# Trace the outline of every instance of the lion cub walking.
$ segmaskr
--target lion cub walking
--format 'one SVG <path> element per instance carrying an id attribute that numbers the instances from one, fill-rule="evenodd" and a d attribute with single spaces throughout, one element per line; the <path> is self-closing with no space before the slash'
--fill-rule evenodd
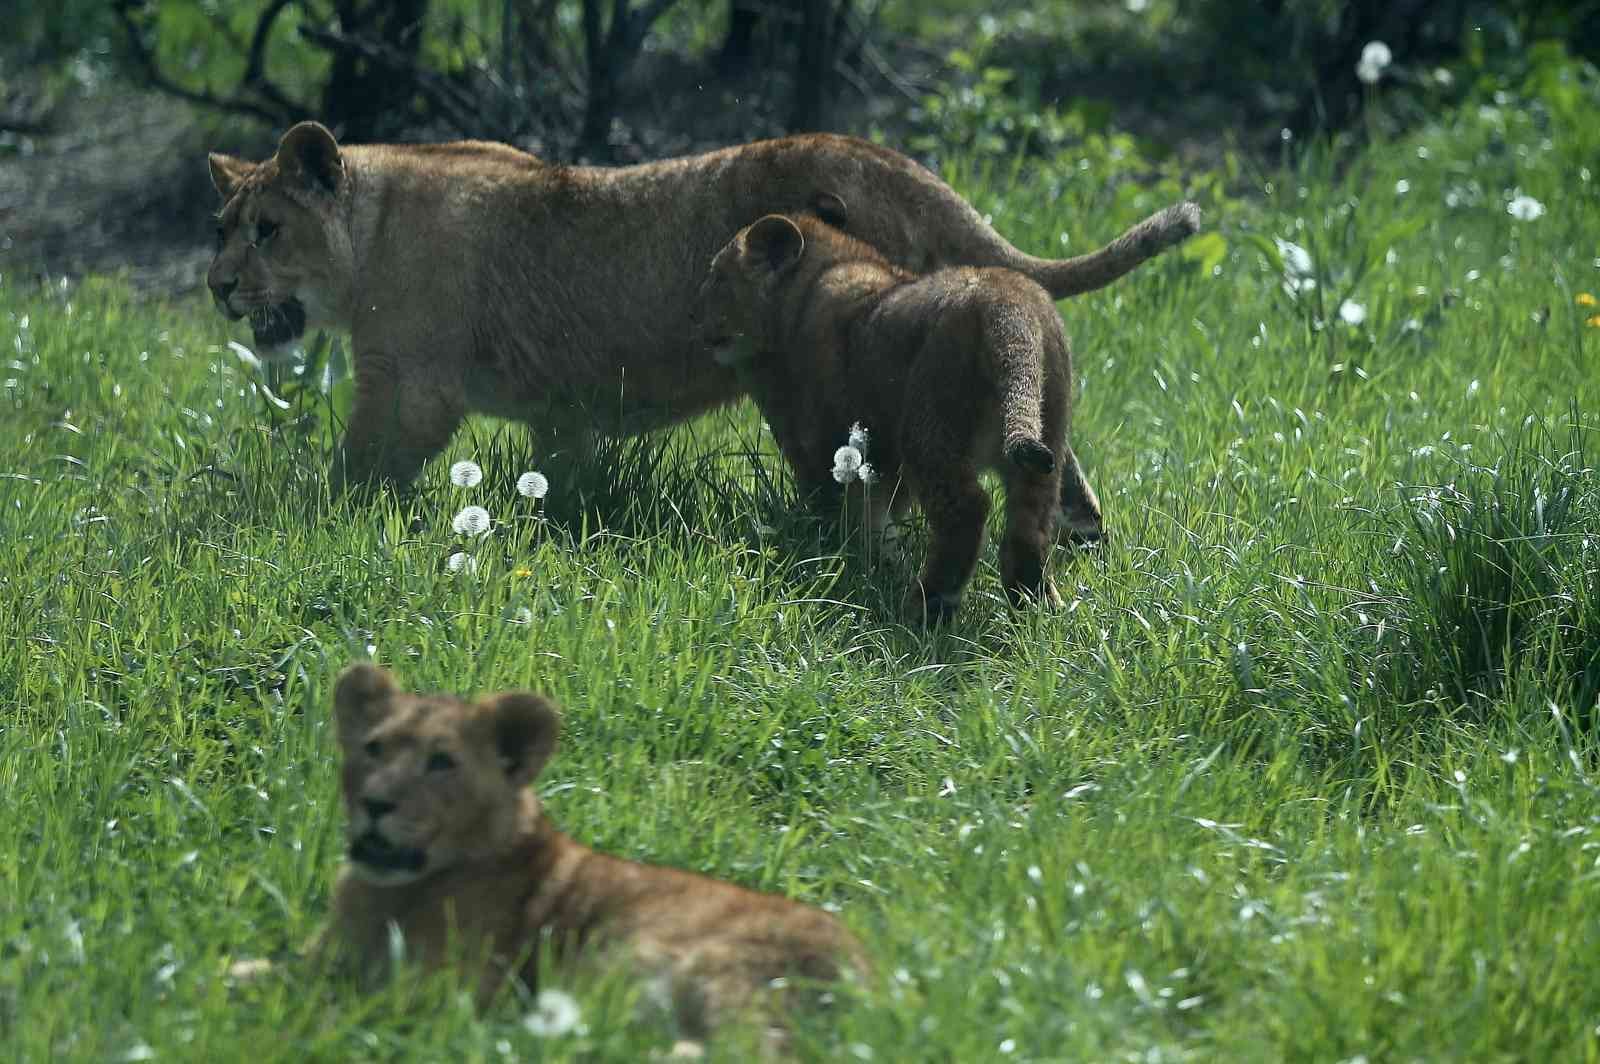
<path id="1" fill-rule="evenodd" d="M 1099 534 L 1100 508 L 1067 442 L 1071 410 L 1071 355 L 1061 319 L 1049 294 L 1035 282 L 1008 269 L 955 267 L 918 277 L 893 266 L 875 250 L 810 216 L 767 215 L 740 232 L 715 257 L 697 309 L 703 339 L 725 360 L 735 340 L 747 340 L 750 389 L 805 493 L 836 490 L 830 472 L 835 450 L 858 421 L 871 432 L 871 458 L 883 483 L 872 494 L 871 527 L 880 528 L 916 499 L 926 515 L 931 537 L 929 554 L 905 605 L 912 616 L 935 622 L 953 614 L 979 558 L 990 500 L 978 479 L 981 468 L 996 468 L 1004 478 L 1007 522 L 999 557 L 1003 587 L 1014 605 L 1029 597 L 1060 605 L 1045 571 L 1060 508 L 1071 518 L 1087 519 L 1091 539 Z"/>
<path id="2" fill-rule="evenodd" d="M 516 973 L 532 986 L 541 943 L 559 960 L 576 950 L 612 949 L 666 991 L 683 1037 L 702 1041 L 720 1022 L 769 996 L 774 979 L 832 980 L 848 968 L 863 974 L 869 965 L 858 941 L 837 919 L 816 908 L 691 873 L 601 855 L 566 837 L 550 822 L 531 787 L 555 750 L 560 719 L 555 705 L 539 695 L 507 692 L 471 704 L 446 694 L 403 694 L 378 667 L 358 663 L 340 675 L 334 698 L 342 760 L 341 785 L 347 820 L 348 860 L 335 889 L 330 920 L 315 949 L 370 983 L 384 978 L 391 962 L 391 927 L 399 927 L 408 953 L 435 967 L 453 955 L 477 966 L 478 989 L 485 1001 L 507 974 Z"/>

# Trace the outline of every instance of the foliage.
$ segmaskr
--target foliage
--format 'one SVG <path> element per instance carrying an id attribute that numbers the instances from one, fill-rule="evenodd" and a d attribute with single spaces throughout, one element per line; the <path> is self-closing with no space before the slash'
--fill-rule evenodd
<path id="1" fill-rule="evenodd" d="M 582 1029 L 543 1039 L 522 1022 L 533 1003 L 509 998 L 480 1019 L 448 978 L 365 999 L 323 982 L 227 985 L 228 958 L 287 954 L 317 926 L 340 849 L 327 699 L 338 667 L 373 654 L 418 688 L 544 688 L 569 706 L 567 739 L 541 789 L 555 818 L 585 842 L 837 906 L 868 943 L 883 979 L 800 1029 L 801 1059 L 1590 1060 L 1600 1057 L 1600 881 L 1594 874 L 1597 745 L 1588 706 L 1600 605 L 1592 547 L 1600 230 L 1594 181 L 1596 82 L 1579 62 L 1497 84 L 1397 141 L 1334 146 L 1287 169 L 1214 178 L 1250 197 L 1206 204 L 1223 248 L 1161 259 L 1110 289 L 1063 304 L 1081 383 L 1073 440 L 1104 502 L 1114 541 L 1098 554 L 1057 559 L 1067 610 L 1013 615 L 1002 604 L 990 552 L 957 627 L 930 636 L 901 627 L 890 612 L 905 565 L 840 556 L 827 531 L 782 518 L 791 501 L 757 417 L 743 406 L 594 464 L 559 457 L 578 443 L 474 421 L 449 459 L 477 458 L 483 482 L 454 488 L 438 462 L 412 497 L 330 501 L 323 467 L 339 404 L 316 370 L 274 382 L 237 359 L 210 307 L 139 302 L 116 280 L 47 287 L 0 276 L 0 794 L 0 1042 L 17 1059 L 648 1059 L 671 1034 L 634 1016 L 628 983 L 576 984 Z M 969 149 L 942 164 L 1001 230 L 1036 253 L 1092 247 L 1174 191 L 1078 170 L 1070 137 L 1050 156 Z M 466 544 L 450 519 L 466 503 L 491 510 L 495 532 Z M 535 467 L 551 477 L 544 505 L 515 494 L 514 476 Z M 1305 250 L 1311 267 L 1291 275 L 1278 240 Z M 480 558 L 475 572 L 446 567 L 465 545 Z"/>

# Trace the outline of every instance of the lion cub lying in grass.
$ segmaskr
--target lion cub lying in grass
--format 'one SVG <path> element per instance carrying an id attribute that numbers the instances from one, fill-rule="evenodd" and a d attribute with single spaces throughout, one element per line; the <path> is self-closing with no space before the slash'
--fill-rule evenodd
<path id="1" fill-rule="evenodd" d="M 914 618 L 936 623 L 953 615 L 979 558 L 990 500 L 979 481 L 980 468 L 996 468 L 1004 478 L 1008 524 L 1000 550 L 1001 581 L 1013 605 L 1031 597 L 1056 606 L 1061 602 L 1045 571 L 1060 507 L 1081 537 L 1100 538 L 1100 508 L 1067 443 L 1071 411 L 1071 355 L 1061 320 L 1049 293 L 1027 277 L 1008 269 L 952 267 L 919 277 L 892 265 L 871 247 L 810 216 L 767 215 L 741 231 L 716 255 L 696 307 L 702 336 L 718 358 L 747 368 L 750 389 L 805 494 L 836 490 L 829 471 L 837 448 L 854 422 L 871 430 L 871 457 L 882 483 L 870 495 L 869 528 L 879 529 L 917 500 L 926 515 L 932 542 L 920 576 L 907 593 L 906 610 Z M 1194 226 L 1190 216 L 1167 211 L 1143 225 Z"/>
<path id="2" fill-rule="evenodd" d="M 446 694 L 403 694 L 378 667 L 358 663 L 342 673 L 334 695 L 349 857 L 336 886 L 330 920 L 314 949 L 368 983 L 383 979 L 390 965 L 391 924 L 403 934 L 407 953 L 436 968 L 449 954 L 482 967 L 474 975 L 483 1001 L 512 972 L 532 987 L 541 943 L 559 960 L 575 949 L 610 951 L 667 991 L 682 1037 L 699 1042 L 725 1019 L 754 1005 L 765 1020 L 779 1020 L 774 979 L 833 980 L 847 969 L 863 974 L 869 965 L 858 941 L 839 921 L 822 910 L 692 873 L 619 859 L 594 852 L 557 831 L 531 787 L 555 750 L 560 720 L 555 705 L 537 694 L 504 693 L 470 703 Z"/>

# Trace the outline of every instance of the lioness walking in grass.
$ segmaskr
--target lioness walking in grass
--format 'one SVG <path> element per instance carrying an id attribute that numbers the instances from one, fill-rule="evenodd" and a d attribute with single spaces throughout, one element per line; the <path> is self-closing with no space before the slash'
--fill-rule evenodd
<path id="1" fill-rule="evenodd" d="M 894 266 L 873 248 L 814 217 L 773 215 L 742 230 L 716 255 L 696 305 L 703 339 L 724 359 L 747 369 L 750 388 L 806 495 L 829 492 L 834 451 L 856 423 L 873 432 L 872 455 L 881 483 L 870 495 L 869 529 L 880 529 L 916 500 L 927 517 L 932 544 L 921 573 L 905 598 L 911 618 L 937 622 L 953 614 L 978 560 L 990 501 L 978 478 L 981 468 L 996 468 L 1004 477 L 1007 519 L 1000 555 L 1001 582 L 1013 605 L 1032 598 L 1055 606 L 1061 602 L 1045 571 L 1061 508 L 1079 536 L 1099 538 L 1100 507 L 1067 442 L 1071 412 L 1071 353 L 1051 294 L 1018 271 L 952 267 L 920 278 Z M 1194 225 L 1186 211 L 1168 211 L 1144 223 L 1135 245 L 1160 249 Z"/>
<path id="2" fill-rule="evenodd" d="M 274 157 L 258 163 L 213 153 L 209 167 L 222 202 L 208 283 L 220 310 L 251 325 L 261 357 L 287 351 L 309 327 L 350 332 L 355 398 L 332 472 L 335 482 L 410 481 L 472 411 L 523 420 L 550 436 L 636 432 L 697 414 L 740 394 L 735 376 L 700 356 L 687 314 L 706 262 L 737 229 L 772 211 L 819 211 L 902 266 L 920 269 L 959 263 L 1006 266 L 1029 274 L 1058 298 L 1103 286 L 1158 249 L 1126 240 L 1063 262 L 1025 255 L 998 235 L 975 210 L 928 170 L 896 152 L 855 138 L 818 134 L 752 144 L 620 169 L 551 165 L 504 144 L 341 145 L 316 122 L 288 129 Z M 1138 231 L 1146 238 L 1176 242 L 1194 230 L 1198 215 L 1191 212 L 1188 227 Z"/>

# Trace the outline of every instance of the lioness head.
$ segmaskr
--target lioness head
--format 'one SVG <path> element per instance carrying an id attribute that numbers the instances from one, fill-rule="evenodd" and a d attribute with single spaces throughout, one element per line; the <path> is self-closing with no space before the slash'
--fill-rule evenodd
<path id="1" fill-rule="evenodd" d="M 759 340 L 770 318 L 770 307 L 785 276 L 799 263 L 806 249 L 805 236 L 793 220 L 781 215 L 767 215 L 741 231 L 716 254 L 697 298 L 694 316 L 701 337 L 719 363 L 732 364 L 750 357 L 750 341 Z"/>
<path id="2" fill-rule="evenodd" d="M 555 749 L 559 727 L 559 712 L 548 699 L 525 692 L 504 693 L 470 703 L 448 695 L 403 693 L 383 669 L 359 663 L 341 673 L 333 699 L 342 758 L 341 784 L 346 816 L 349 867 L 364 880 L 386 886 L 408 883 L 465 862 L 497 856 L 507 849 L 529 804 L 538 801 L 525 787 L 540 773 Z"/>
<path id="3" fill-rule="evenodd" d="M 217 249 L 206 279 L 218 306 L 230 319 L 248 318 L 261 356 L 279 358 L 308 327 L 337 327 L 348 321 L 354 267 L 348 220 L 349 178 L 337 143 L 325 126 L 304 121 L 285 132 L 274 158 L 258 163 L 214 153 L 208 156 L 212 178 L 223 203 L 217 223 Z"/>

